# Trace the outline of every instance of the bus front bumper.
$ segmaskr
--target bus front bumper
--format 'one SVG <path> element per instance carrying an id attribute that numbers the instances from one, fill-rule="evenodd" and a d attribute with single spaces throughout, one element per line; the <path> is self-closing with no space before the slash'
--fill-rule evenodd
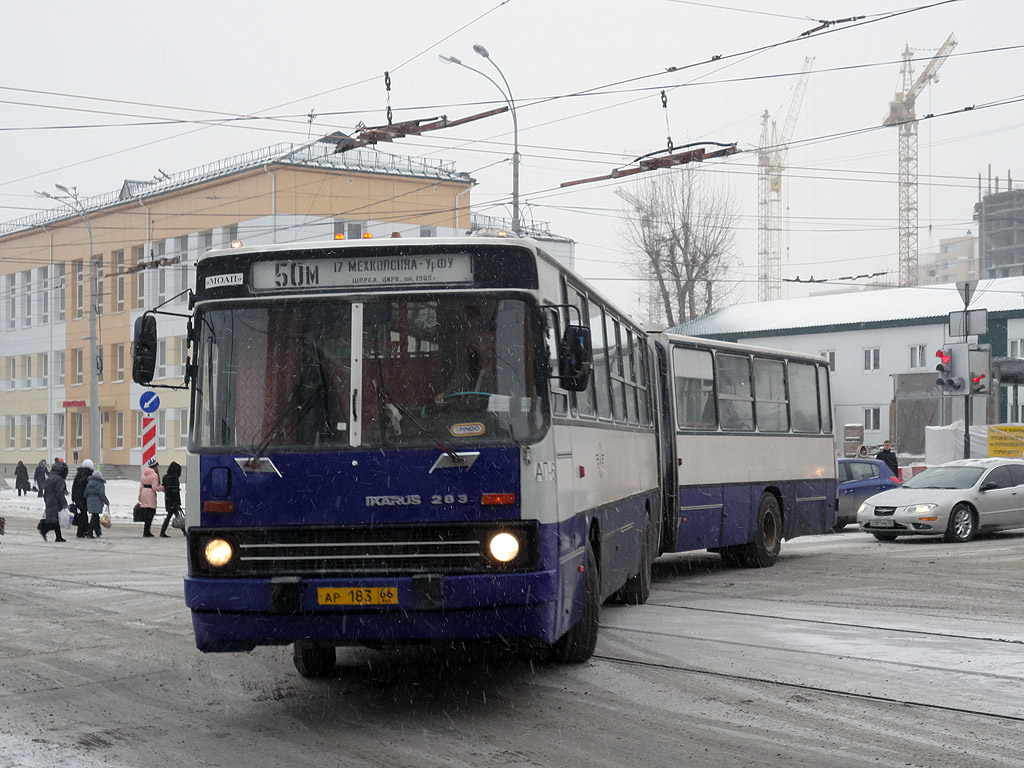
<path id="1" fill-rule="evenodd" d="M 249 651 L 260 645 L 283 645 L 299 640 L 342 643 L 386 643 L 418 640 L 511 638 L 554 642 L 556 625 L 564 624 L 556 614 L 560 587 L 556 570 L 521 573 L 446 576 L 429 574 L 397 578 L 354 579 L 286 577 L 241 579 L 186 577 L 185 600 L 192 613 L 197 648 L 205 652 Z M 379 598 L 383 589 L 395 603 L 384 605 L 327 604 L 339 596 Z"/>

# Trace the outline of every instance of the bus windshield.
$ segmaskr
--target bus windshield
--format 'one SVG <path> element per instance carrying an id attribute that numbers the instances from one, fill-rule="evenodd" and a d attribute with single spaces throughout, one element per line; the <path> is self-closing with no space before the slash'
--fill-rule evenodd
<path id="1" fill-rule="evenodd" d="M 522 301 L 455 294 L 421 299 L 375 299 L 361 302 L 301 300 L 208 310 L 197 316 L 198 341 L 192 440 L 194 449 L 241 450 L 249 453 L 391 447 L 462 447 L 501 440 L 530 441 L 538 440 L 547 424 L 546 367 L 540 313 Z"/>

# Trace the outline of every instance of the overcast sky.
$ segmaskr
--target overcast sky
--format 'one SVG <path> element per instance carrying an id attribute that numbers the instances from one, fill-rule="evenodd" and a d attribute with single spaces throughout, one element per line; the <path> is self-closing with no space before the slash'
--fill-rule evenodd
<path id="1" fill-rule="evenodd" d="M 116 190 L 124 179 L 150 179 L 161 169 L 170 174 L 280 142 L 303 142 L 309 136 L 385 122 L 389 102 L 395 121 L 436 116 L 462 117 L 502 103 L 496 87 L 474 72 L 439 61 L 438 54 L 452 55 L 496 78 L 489 63 L 472 52 L 474 42 L 485 46 L 511 86 L 518 110 L 523 216 L 577 241 L 577 268 L 628 309 L 636 310 L 636 283 L 624 277 L 622 202 L 613 190 L 649 181 L 650 174 L 561 189 L 561 182 L 605 174 L 643 154 L 694 141 L 736 142 L 744 152 L 705 166 L 738 203 L 736 299 L 757 300 L 757 147 L 765 108 L 781 125 L 805 57 L 814 57 L 814 69 L 795 128 L 786 179 L 783 278 L 834 278 L 881 271 L 898 276 L 897 130 L 879 127 L 896 89 L 904 45 L 918 49 L 917 74 L 952 31 L 960 44 L 918 101 L 918 116 L 937 115 L 920 123 L 920 251 L 974 229 L 971 219 L 980 174 L 1024 179 L 1024 31 L 1024 3 L 1014 0 L 961 0 L 952 2 L 728 0 L 722 3 L 664 0 L 355 2 L 121 2 L 53 0 L 45 3 L 7 3 L 0 38 L 4 62 L 0 93 L 0 218 L 11 220 L 49 206 L 32 192 L 63 183 L 88 196 Z M 380 147 L 385 151 L 450 160 L 479 181 L 472 194 L 475 211 L 510 218 L 512 120 L 508 114 Z M 801 37 L 825 20 L 865 17 Z M 805 295 L 807 285 L 786 282 L 782 297 Z M 237 115 L 263 119 L 221 122 Z"/>

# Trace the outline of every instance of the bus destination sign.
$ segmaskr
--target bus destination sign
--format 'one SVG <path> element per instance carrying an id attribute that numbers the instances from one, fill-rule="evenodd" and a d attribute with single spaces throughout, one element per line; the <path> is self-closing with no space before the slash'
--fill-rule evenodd
<path id="1" fill-rule="evenodd" d="M 381 288 L 394 286 L 471 284 L 473 279 L 471 255 L 465 253 L 441 254 L 402 254 L 352 257 L 341 259 L 304 259 L 258 262 L 253 265 L 252 280 L 253 288 L 258 291 L 337 288 Z"/>

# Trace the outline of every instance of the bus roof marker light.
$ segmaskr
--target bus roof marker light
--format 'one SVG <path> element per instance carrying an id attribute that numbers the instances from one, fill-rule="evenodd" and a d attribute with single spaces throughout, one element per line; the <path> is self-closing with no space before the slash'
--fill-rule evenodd
<path id="1" fill-rule="evenodd" d="M 373 235 L 369 232 L 364 232 L 362 236 L 364 240 L 365 239 L 372 239 Z"/>
<path id="2" fill-rule="evenodd" d="M 242 241 L 236 239 L 231 242 L 230 247 L 233 249 L 237 249 L 242 247 L 243 245 Z"/>

